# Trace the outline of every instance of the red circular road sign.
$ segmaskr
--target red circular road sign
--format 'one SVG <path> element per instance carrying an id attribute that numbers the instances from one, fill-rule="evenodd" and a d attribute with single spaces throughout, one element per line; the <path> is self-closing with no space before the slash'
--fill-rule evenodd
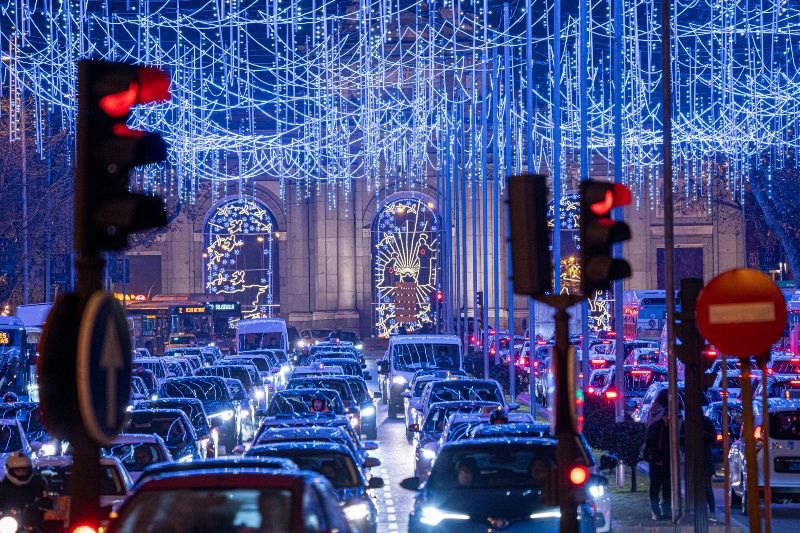
<path id="1" fill-rule="evenodd" d="M 696 317 L 698 329 L 719 351 L 743 357 L 747 357 L 769 351 L 773 343 L 783 335 L 787 318 L 786 304 L 783 295 L 771 278 L 756 270 L 739 268 L 731 270 L 718 275 L 700 292 L 696 307 Z"/>

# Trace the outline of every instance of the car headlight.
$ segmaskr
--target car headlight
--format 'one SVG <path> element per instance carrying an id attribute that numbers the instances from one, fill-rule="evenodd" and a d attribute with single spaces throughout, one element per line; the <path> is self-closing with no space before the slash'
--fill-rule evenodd
<path id="1" fill-rule="evenodd" d="M 232 419 L 235 413 L 231 410 L 226 410 L 214 414 L 209 416 L 209 418 L 219 417 L 220 418 L 224 421 L 228 421 Z"/>
<path id="2" fill-rule="evenodd" d="M 593 499 L 597 499 L 601 498 L 604 494 L 605 490 L 604 486 L 600 485 L 590 485 L 589 488 L 589 493 Z"/>
<path id="3" fill-rule="evenodd" d="M 344 509 L 345 516 L 348 521 L 353 522 L 362 520 L 366 518 L 370 515 L 370 511 L 366 503 L 357 503 L 355 504 L 346 506 Z"/>
<path id="4" fill-rule="evenodd" d="M 55 455 L 57 450 L 56 451 L 56 447 L 52 444 L 46 443 L 47 444 L 43 444 L 40 450 L 41 454 L 46 456 Z"/>
<path id="5" fill-rule="evenodd" d="M 18 531 L 19 525 L 16 519 L 10 516 L 6 516 L 0 519 L 0 533 L 15 533 Z"/>
<path id="6" fill-rule="evenodd" d="M 530 515 L 531 520 L 532 519 L 561 518 L 561 514 L 559 510 L 554 510 L 552 511 L 546 511 L 534 513 Z"/>
<path id="7" fill-rule="evenodd" d="M 264 399 L 264 391 L 260 389 L 256 389 L 255 391 L 255 395 L 256 399 L 260 400 Z"/>
<path id="8" fill-rule="evenodd" d="M 431 460 L 435 459 L 436 455 L 436 451 L 427 448 L 423 448 L 421 452 L 421 454 L 424 459 Z"/>
<path id="9" fill-rule="evenodd" d="M 423 524 L 433 526 L 437 526 L 442 521 L 446 519 L 453 520 L 469 520 L 469 515 L 444 511 L 432 506 L 427 506 L 422 509 L 420 521 Z"/>
<path id="10" fill-rule="evenodd" d="M 392 382 L 397 385 L 405 385 L 407 382 L 406 378 L 402 376 L 398 375 L 393 377 Z"/>
<path id="11" fill-rule="evenodd" d="M 371 406 L 370 406 L 363 408 L 361 411 L 361 416 L 363 417 L 367 417 L 371 416 L 375 414 L 375 408 Z"/>
<path id="12" fill-rule="evenodd" d="M 157 394 L 153 394 L 151 397 L 152 402 L 153 401 L 158 400 L 158 396 Z"/>
<path id="13" fill-rule="evenodd" d="M 242 411 L 241 409 L 241 414 L 246 417 L 247 416 L 249 416 L 249 410 L 245 409 L 243 409 Z"/>
<path id="14" fill-rule="evenodd" d="M 296 346 L 302 348 L 307 346 L 307 343 L 303 340 L 299 340 L 296 344 Z"/>
<path id="15" fill-rule="evenodd" d="M 360 343 L 355 345 L 355 349 L 360 351 L 363 350 L 363 344 Z"/>

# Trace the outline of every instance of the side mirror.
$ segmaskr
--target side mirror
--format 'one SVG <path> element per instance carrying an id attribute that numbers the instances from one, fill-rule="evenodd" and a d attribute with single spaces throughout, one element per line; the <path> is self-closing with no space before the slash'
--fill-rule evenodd
<path id="1" fill-rule="evenodd" d="M 373 451 L 379 449 L 379 445 L 377 442 L 368 440 L 363 442 L 363 446 L 366 451 Z"/>
<path id="2" fill-rule="evenodd" d="M 383 478 L 374 476 L 369 479 L 367 486 L 367 490 L 384 488 L 385 484 Z"/>
<path id="3" fill-rule="evenodd" d="M 234 455 L 242 455 L 245 453 L 246 449 L 244 445 L 240 444 L 235 446 L 234 446 L 230 452 Z"/>
<path id="4" fill-rule="evenodd" d="M 373 379 L 371 374 L 368 372 L 363 372 L 363 378 L 368 381 L 370 381 Z"/>
<path id="5" fill-rule="evenodd" d="M 404 478 L 400 483 L 400 487 L 406 490 L 415 491 L 419 491 L 420 489 L 421 482 L 420 478 L 415 476 L 416 477 Z"/>
<path id="6" fill-rule="evenodd" d="M 411 391 L 406 390 L 402 392 L 401 393 L 401 397 L 410 399 L 412 397 L 411 392 Z"/>
<path id="7" fill-rule="evenodd" d="M 619 459 L 616 455 L 610 454 L 603 454 L 600 459 L 600 469 L 605 470 L 612 471 L 619 463 Z"/>
<path id="8" fill-rule="evenodd" d="M 373 468 L 381 465 L 381 461 L 377 458 L 367 456 L 369 457 L 366 457 L 363 463 L 363 467 L 366 468 Z"/>
<path id="9" fill-rule="evenodd" d="M 373 398 L 378 399 L 382 398 L 382 393 L 379 391 L 377 391 L 373 393 Z"/>
<path id="10" fill-rule="evenodd" d="M 518 402 L 509 402 L 508 405 L 508 410 L 511 411 L 515 411 L 519 409 L 520 405 Z"/>
<path id="11" fill-rule="evenodd" d="M 408 430 L 412 432 L 419 432 L 420 430 L 419 424 L 417 423 L 413 423 L 408 425 Z"/>

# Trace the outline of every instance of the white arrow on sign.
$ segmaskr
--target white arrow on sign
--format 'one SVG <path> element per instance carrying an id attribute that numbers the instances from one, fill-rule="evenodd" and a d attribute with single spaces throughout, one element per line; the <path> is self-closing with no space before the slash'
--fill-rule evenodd
<path id="1" fill-rule="evenodd" d="M 114 427 L 117 421 L 117 373 L 124 367 L 124 361 L 122 352 L 120 348 L 116 323 L 114 319 L 113 315 L 109 315 L 107 321 L 99 366 L 106 371 L 106 396 L 107 402 L 106 421 L 107 427 Z"/>

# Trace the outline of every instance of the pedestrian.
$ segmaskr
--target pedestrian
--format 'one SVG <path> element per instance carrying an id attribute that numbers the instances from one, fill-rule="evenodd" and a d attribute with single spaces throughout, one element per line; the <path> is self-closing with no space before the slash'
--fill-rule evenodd
<path id="1" fill-rule="evenodd" d="M 708 416 L 703 416 L 703 439 L 704 447 L 703 454 L 705 470 L 704 482 L 707 501 L 709 509 L 709 520 L 715 522 L 719 520 L 716 514 L 716 507 L 715 498 L 712 485 L 712 480 L 715 475 L 715 465 L 713 455 L 713 446 L 716 441 L 717 432 L 714 424 Z"/>
<path id="2" fill-rule="evenodd" d="M 671 518 L 670 450 L 669 427 L 669 411 L 665 408 L 660 419 L 655 422 L 648 428 L 646 436 L 645 455 L 649 465 L 650 488 L 649 493 L 653 520 L 667 520 Z"/>

